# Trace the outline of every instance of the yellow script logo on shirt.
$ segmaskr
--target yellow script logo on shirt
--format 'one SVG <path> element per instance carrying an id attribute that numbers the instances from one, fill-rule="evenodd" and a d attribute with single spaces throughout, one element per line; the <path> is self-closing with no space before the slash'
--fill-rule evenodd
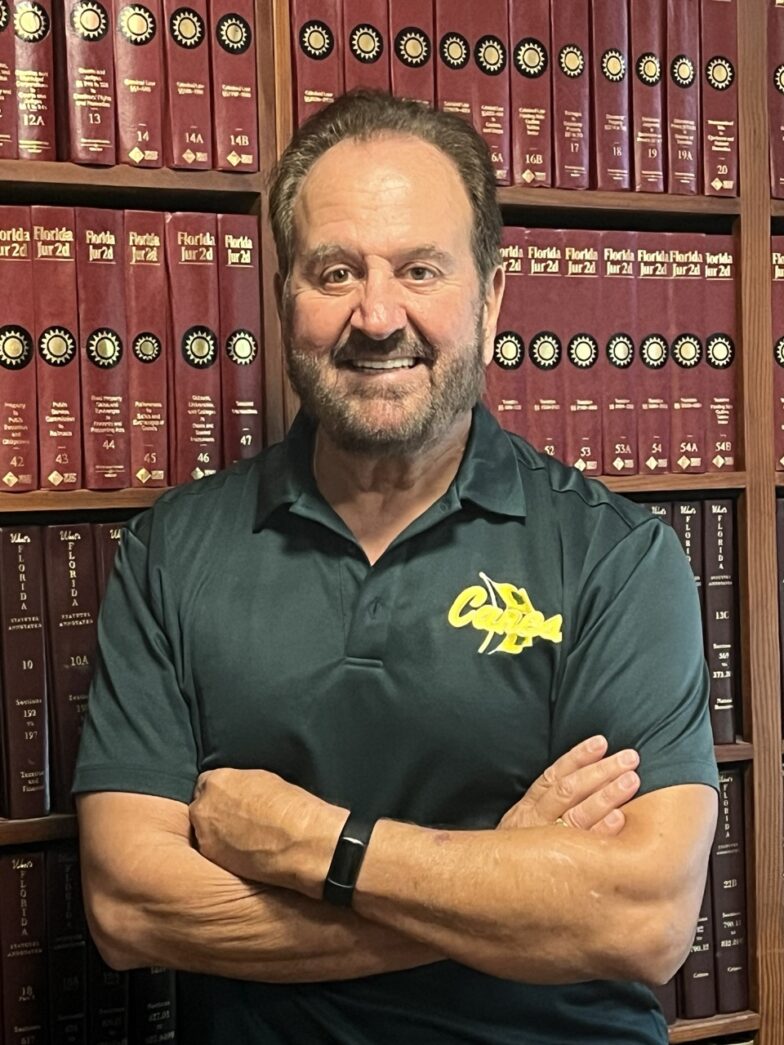
<path id="1" fill-rule="evenodd" d="M 486 574 L 479 572 L 485 587 L 473 585 L 463 590 L 455 599 L 448 613 L 448 621 L 455 628 L 469 626 L 488 633 L 477 652 L 484 653 L 495 634 L 504 637 L 489 653 L 494 653 L 499 651 L 517 654 L 523 649 L 531 646 L 535 637 L 558 643 L 562 641 L 562 616 L 558 614 L 546 619 L 542 613 L 535 609 L 526 591 L 511 584 L 494 582 Z"/>

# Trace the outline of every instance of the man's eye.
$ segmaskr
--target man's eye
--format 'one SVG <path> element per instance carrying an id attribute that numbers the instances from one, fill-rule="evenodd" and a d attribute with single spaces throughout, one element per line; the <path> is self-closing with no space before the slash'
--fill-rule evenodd
<path id="1" fill-rule="evenodd" d="M 420 265 L 410 266 L 408 270 L 409 275 L 415 282 L 420 282 L 429 280 L 435 277 L 433 270 L 428 267 Z"/>
<path id="2" fill-rule="evenodd" d="M 340 267 L 331 270 L 324 275 L 324 282 L 332 285 L 345 283 L 349 279 L 351 274 L 349 269 L 345 267 Z"/>

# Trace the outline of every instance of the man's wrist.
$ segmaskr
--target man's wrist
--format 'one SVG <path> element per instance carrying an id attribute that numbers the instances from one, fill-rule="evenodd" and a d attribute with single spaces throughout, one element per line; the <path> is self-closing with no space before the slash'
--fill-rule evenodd
<path id="1" fill-rule="evenodd" d="M 324 883 L 340 836 L 349 815 L 348 809 L 318 800 L 318 804 L 304 820 L 302 834 L 293 848 L 289 857 L 285 857 L 288 881 L 287 886 L 313 899 L 322 900 Z"/>

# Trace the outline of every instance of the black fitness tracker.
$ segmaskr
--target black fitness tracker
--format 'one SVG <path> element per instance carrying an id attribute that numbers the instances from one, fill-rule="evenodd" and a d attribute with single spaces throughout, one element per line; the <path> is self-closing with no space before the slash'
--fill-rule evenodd
<path id="1" fill-rule="evenodd" d="M 355 813 L 350 813 L 338 840 L 324 884 L 323 899 L 336 906 L 345 907 L 351 906 L 355 886 L 370 837 L 376 821 L 367 819 Z"/>

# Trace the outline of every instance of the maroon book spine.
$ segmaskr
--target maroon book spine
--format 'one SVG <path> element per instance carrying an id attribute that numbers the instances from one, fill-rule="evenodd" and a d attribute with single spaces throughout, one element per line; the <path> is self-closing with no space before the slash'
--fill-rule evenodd
<path id="1" fill-rule="evenodd" d="M 666 319 L 668 306 L 668 257 L 661 234 L 637 233 L 635 273 L 637 281 L 637 301 L 636 318 L 639 355 L 639 410 L 637 420 L 639 470 L 641 474 L 660 474 L 670 470 L 670 405 L 669 382 L 669 344 L 663 323 Z"/>
<path id="2" fill-rule="evenodd" d="M 12 7 L 7 0 L 0 6 L 0 159 L 18 159 L 18 144 L 17 109 L 15 75 L 15 44 Z"/>
<path id="3" fill-rule="evenodd" d="M 166 103 L 165 165 L 172 168 L 195 169 L 211 169 L 213 164 L 209 42 L 207 0 L 188 0 L 187 6 L 180 5 L 180 0 L 162 0 L 166 29 L 164 46 L 167 90 Z"/>
<path id="4" fill-rule="evenodd" d="M 528 367 L 522 369 L 526 355 L 525 330 L 525 297 L 523 291 L 523 262 L 525 255 L 526 230 L 515 227 L 504 227 L 502 237 L 501 251 L 506 277 L 505 291 L 499 316 L 492 360 L 486 370 L 485 402 L 502 427 L 530 440 L 530 412 L 526 406 Z"/>
<path id="5" fill-rule="evenodd" d="M 667 192 L 675 194 L 695 194 L 701 192 L 700 119 L 700 13 L 699 0 L 667 0 L 667 81 L 666 100 L 667 122 Z"/>
<path id="6" fill-rule="evenodd" d="M 736 401 L 737 395 L 736 366 L 735 362 L 738 331 L 736 300 L 736 267 L 735 244 L 732 235 L 704 237 L 705 269 L 705 364 L 703 376 L 707 412 L 706 421 L 706 453 L 708 470 L 723 471 L 736 469 L 738 461 Z"/>
<path id="7" fill-rule="evenodd" d="M 719 775 L 719 814 L 715 838 L 710 860 L 715 939 L 717 1008 L 721 1014 L 748 1009 L 748 975 L 746 911 L 744 817 L 742 769 L 721 767 Z"/>
<path id="8" fill-rule="evenodd" d="M 14 19 L 15 49 L 15 79 L 18 121 L 18 154 L 20 159 L 52 161 L 56 159 L 54 69 L 54 52 L 52 22 L 52 0 L 20 0 L 15 4 Z"/>
<path id="9" fill-rule="evenodd" d="M 117 161 L 133 166 L 156 168 L 163 166 L 163 104 L 164 78 L 163 63 L 164 31 L 161 0 L 145 0 L 144 4 L 130 3 L 126 0 L 113 0 L 117 131 Z"/>
<path id="10" fill-rule="evenodd" d="M 91 939 L 89 939 L 87 949 L 88 1045 L 129 1045 L 129 974 L 124 971 L 116 971 L 105 963 Z"/>
<path id="11" fill-rule="evenodd" d="M 253 456 L 260 451 L 262 439 L 262 390 L 261 311 L 259 263 L 259 233 L 258 218 L 254 215 L 220 214 L 218 219 L 220 324 L 223 437 L 223 454 L 225 463 Z"/>
<path id="12" fill-rule="evenodd" d="M 668 525 L 672 526 L 673 516 L 673 506 L 671 502 L 658 502 L 654 503 L 647 503 L 643 505 L 650 511 L 652 515 Z"/>
<path id="13" fill-rule="evenodd" d="M 49 848 L 45 854 L 46 874 L 47 922 L 47 953 L 49 988 L 49 1022 L 52 1045 L 86 1045 L 87 1020 L 86 997 L 87 975 L 86 959 L 87 943 L 87 930 L 82 900 L 77 848 L 73 843 Z"/>
<path id="14" fill-rule="evenodd" d="M 710 712 L 715 744 L 735 743 L 737 729 L 737 681 L 738 674 L 737 639 L 733 505 L 730 500 L 710 500 L 705 502 L 703 515 L 704 531 L 703 547 L 704 551 L 706 650 L 710 679 Z"/>
<path id="15" fill-rule="evenodd" d="M 91 165 L 115 165 L 117 156 L 115 128 L 116 116 L 114 81 L 113 27 L 113 9 L 109 0 L 62 0 L 54 8 L 60 39 L 56 44 L 63 49 L 62 75 L 64 79 L 65 119 L 61 119 L 58 128 L 58 158 Z"/>
<path id="16" fill-rule="evenodd" d="M 79 340 L 76 268 L 76 236 L 74 210 L 70 209 L 34 205 L 31 209 L 35 314 L 36 368 L 38 403 L 38 443 L 41 487 L 49 490 L 81 488 L 83 479 L 82 453 Z"/>
<path id="17" fill-rule="evenodd" d="M 636 234 L 622 231 L 606 231 L 601 233 L 599 298 L 594 310 L 599 350 L 597 381 L 599 388 L 603 389 L 602 414 L 603 472 L 609 475 L 633 475 L 638 473 L 637 441 L 638 389 L 640 364 L 631 323 L 636 311 L 637 285 L 635 278 L 635 252 Z"/>
<path id="18" fill-rule="evenodd" d="M 389 0 L 389 33 L 391 89 L 394 96 L 417 101 L 432 107 L 435 103 L 434 16 L 432 5 L 424 5 L 418 0 Z"/>
<path id="19" fill-rule="evenodd" d="M 666 1022 L 669 1025 L 673 1024 L 677 1018 L 678 1001 L 677 994 L 677 986 L 676 977 L 673 977 L 663 985 L 659 985 L 653 988 L 653 992 L 659 1004 Z"/>
<path id="20" fill-rule="evenodd" d="M 704 290 L 704 237 L 691 233 L 665 234 L 669 269 L 669 284 L 668 331 L 672 359 L 670 369 L 671 401 L 671 471 L 676 472 L 701 473 L 706 471 L 706 419 L 708 404 L 705 377 L 704 346 L 700 331 L 705 313 Z"/>
<path id="21" fill-rule="evenodd" d="M 703 541 L 704 532 L 703 521 L 703 501 L 676 502 L 673 506 L 672 524 L 687 558 L 693 574 L 701 609 L 703 621 L 705 617 L 705 593 L 703 580 L 704 566 Z"/>
<path id="22" fill-rule="evenodd" d="M 550 0 L 509 0 L 509 40 L 511 53 L 510 88 L 511 131 L 512 135 L 512 183 L 530 187 L 550 187 L 553 181 L 552 133 L 553 129 Z"/>
<path id="23" fill-rule="evenodd" d="M 309 116 L 333 101 L 344 89 L 342 46 L 342 7 L 338 0 L 291 0 L 290 12 L 292 47 L 292 64 L 295 120 L 298 127 Z"/>
<path id="24" fill-rule="evenodd" d="M 590 187 L 591 171 L 590 160 L 593 129 L 591 122 L 589 60 L 590 54 L 589 0 L 559 0 L 551 5 L 553 95 L 554 185 L 563 188 L 585 189 Z"/>
<path id="25" fill-rule="evenodd" d="M 37 402 L 34 342 L 34 310 L 30 215 L 29 207 L 0 207 L 0 284 L 6 291 L 0 311 L 0 492 L 26 492 L 37 488 L 39 484 L 37 445 Z"/>
<path id="26" fill-rule="evenodd" d="M 57 525 L 46 527 L 44 533 L 44 552 L 47 604 L 47 625 L 51 727 L 52 803 L 54 810 L 68 812 L 72 810 L 70 791 L 93 668 L 98 601 L 92 531 L 90 523 L 75 523 L 69 526 Z"/>
<path id="27" fill-rule="evenodd" d="M 343 50 L 345 87 L 347 91 L 361 87 L 389 92 L 391 87 L 390 54 L 388 35 L 388 6 L 386 0 L 343 0 Z"/>
<path id="28" fill-rule="evenodd" d="M 566 456 L 566 429 L 563 357 L 565 351 L 561 335 L 556 328 L 556 320 L 561 311 L 558 304 L 563 290 L 564 250 L 562 233 L 558 230 L 530 229 L 525 231 L 522 283 L 519 306 L 525 318 L 524 339 L 528 352 L 525 386 L 528 440 L 538 449 L 561 460 Z"/>
<path id="29" fill-rule="evenodd" d="M 737 85 L 737 0 L 701 0 L 701 44 L 703 71 L 702 118 L 703 189 L 704 195 L 733 196 L 738 195 L 738 141 L 737 126 L 738 108 Z"/>
<path id="30" fill-rule="evenodd" d="M 0 1040 L 5 1045 L 48 1045 L 47 1009 L 48 1009 L 45 942 L 46 901 L 44 855 L 42 851 L 25 851 L 0 856 L 0 934 Z"/>
<path id="31" fill-rule="evenodd" d="M 772 332 L 774 363 L 774 413 L 775 417 L 774 436 L 775 469 L 784 472 L 784 236 L 774 236 L 771 243 L 772 273 Z"/>
<path id="32" fill-rule="evenodd" d="M 129 211 L 124 214 L 125 273 L 128 361 L 128 395 L 130 419 L 130 485 L 142 487 L 162 487 L 169 485 L 168 450 L 167 358 L 170 353 L 169 326 L 169 292 L 165 261 L 165 217 L 161 212 Z"/>
<path id="33" fill-rule="evenodd" d="M 769 118 L 771 195 L 775 198 L 784 198 L 784 6 L 774 0 L 768 0 L 767 7 L 768 114 Z"/>
<path id="34" fill-rule="evenodd" d="M 210 0 L 209 9 L 211 33 L 211 73 L 215 168 L 219 170 L 254 172 L 259 170 L 258 113 L 258 102 L 256 70 L 255 23 L 255 8 L 253 0 Z"/>
<path id="35" fill-rule="evenodd" d="M 21 819 L 45 816 L 49 811 L 47 680 L 44 623 L 45 616 L 42 537 L 40 527 L 0 528 L 0 701 L 4 769 L 3 800 L 0 815 L 13 819 Z"/>
<path id="36" fill-rule="evenodd" d="M 93 523 L 93 536 L 96 564 L 96 579 L 99 601 L 103 599 L 107 583 L 112 571 L 115 557 L 121 540 L 124 524 L 119 522 L 110 522 L 108 523 Z"/>
<path id="37" fill-rule="evenodd" d="M 629 190 L 632 184 L 630 118 L 629 39 L 629 18 L 626 0 L 593 0 L 591 12 L 592 22 L 592 79 L 595 187 L 601 190 Z"/>
<path id="38" fill-rule="evenodd" d="M 665 0 L 635 0 L 630 9 L 631 54 L 634 65 L 632 81 L 632 133 L 634 145 L 635 190 L 640 191 L 664 192 L 665 187 L 665 107 L 664 66 L 666 55 L 666 13 Z"/>
<path id="39" fill-rule="evenodd" d="M 174 971 L 155 966 L 133 970 L 130 975 L 130 1006 L 131 1040 L 134 1045 L 164 1045 L 164 1043 L 176 1041 L 176 980 Z"/>
<path id="40" fill-rule="evenodd" d="M 216 216 L 212 214 L 173 213 L 166 216 L 166 247 L 170 286 L 173 332 L 174 389 L 176 406 L 174 419 L 176 451 L 172 465 L 173 481 L 177 484 L 211 474 L 221 467 L 221 399 L 219 353 L 219 313 Z"/>
<path id="41" fill-rule="evenodd" d="M 685 1019 L 707 1018 L 716 1014 L 717 1006 L 714 962 L 715 956 L 711 879 L 709 871 L 699 913 L 694 939 L 688 956 L 680 972 L 682 990 L 679 1015 Z"/>

